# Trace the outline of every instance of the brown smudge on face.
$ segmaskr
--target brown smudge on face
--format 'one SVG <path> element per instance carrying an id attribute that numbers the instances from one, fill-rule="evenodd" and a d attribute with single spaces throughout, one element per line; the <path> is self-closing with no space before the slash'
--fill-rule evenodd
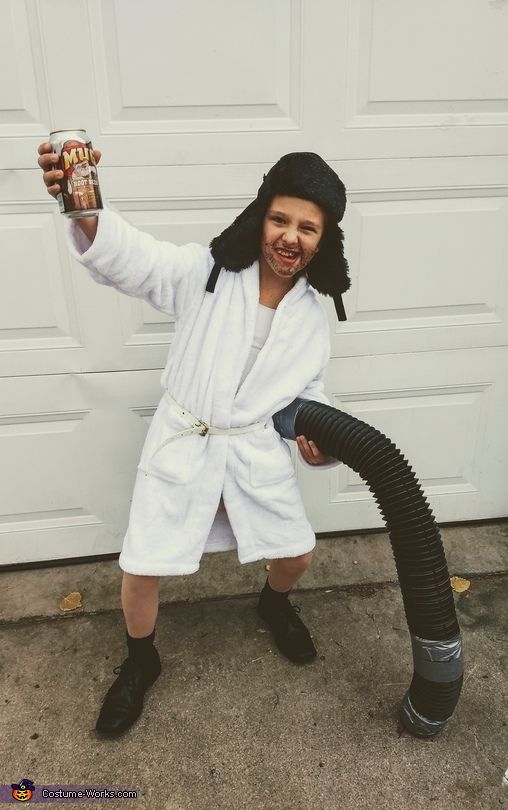
<path id="1" fill-rule="evenodd" d="M 318 250 L 325 226 L 325 215 L 321 208 L 311 201 L 295 197 L 275 196 L 264 217 L 260 253 L 260 263 L 264 277 L 276 276 L 280 279 L 289 280 L 294 277 L 308 265 Z M 285 249 L 296 252 L 294 261 L 285 261 L 279 251 Z"/>

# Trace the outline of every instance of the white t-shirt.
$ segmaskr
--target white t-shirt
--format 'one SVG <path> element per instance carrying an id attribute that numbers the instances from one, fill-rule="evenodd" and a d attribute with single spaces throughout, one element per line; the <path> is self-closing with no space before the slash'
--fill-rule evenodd
<path id="1" fill-rule="evenodd" d="M 253 340 L 247 360 L 241 378 L 239 386 L 242 384 L 253 365 L 260 351 L 267 339 L 276 310 L 259 303 L 257 314 Z"/>
<path id="2" fill-rule="evenodd" d="M 241 385 L 252 367 L 261 349 L 265 343 L 269 334 L 273 318 L 275 314 L 276 310 L 259 303 L 257 314 L 253 340 L 246 363 L 241 378 L 240 385 Z M 223 500 L 221 495 L 219 506 L 219 511 L 225 512 Z"/>

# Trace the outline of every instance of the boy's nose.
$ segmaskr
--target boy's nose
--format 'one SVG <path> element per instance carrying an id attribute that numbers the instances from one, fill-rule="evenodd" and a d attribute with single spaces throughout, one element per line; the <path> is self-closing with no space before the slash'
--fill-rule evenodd
<path id="1" fill-rule="evenodd" d="M 297 234 L 296 229 L 287 229 L 285 233 L 282 238 L 284 243 L 288 245 L 296 244 L 297 240 Z"/>

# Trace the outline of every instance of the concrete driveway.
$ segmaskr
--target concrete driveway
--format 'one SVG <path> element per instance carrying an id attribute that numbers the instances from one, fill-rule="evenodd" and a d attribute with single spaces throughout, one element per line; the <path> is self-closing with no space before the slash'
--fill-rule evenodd
<path id="1" fill-rule="evenodd" d="M 508 806 L 508 789 L 501 786 L 508 763 L 507 686 L 508 573 L 484 572 L 471 577 L 470 589 L 454 596 L 465 645 L 466 669 L 464 688 L 457 708 L 445 731 L 429 742 L 412 737 L 398 725 L 398 709 L 413 674 L 410 640 L 397 582 L 323 583 L 294 591 L 291 598 L 313 635 L 320 656 L 310 665 L 296 666 L 282 657 L 255 612 L 256 593 L 208 597 L 199 602 L 179 601 L 161 604 L 156 639 L 163 663 L 163 674 L 148 693 L 142 718 L 119 740 L 100 740 L 93 729 L 100 702 L 114 676 L 111 670 L 125 658 L 123 615 L 119 609 L 43 616 L 30 615 L 30 593 L 62 576 L 62 569 L 40 571 L 12 572 L 2 575 L 12 597 L 17 584 L 19 605 L 24 593 L 25 615 L 11 616 L 1 624 L 2 696 L 2 783 L 9 785 L 27 777 L 37 784 L 117 785 L 138 791 L 138 799 L 114 802 L 114 806 L 176 810 L 256 810 L 267 808 L 282 810 L 357 810 L 361 808 L 433 808 L 437 810 L 491 810 Z M 251 569 L 253 580 L 263 584 L 265 574 L 258 563 Z M 326 570 L 326 551 L 317 552 L 317 572 Z M 87 806 L 106 807 L 95 800 Z"/>

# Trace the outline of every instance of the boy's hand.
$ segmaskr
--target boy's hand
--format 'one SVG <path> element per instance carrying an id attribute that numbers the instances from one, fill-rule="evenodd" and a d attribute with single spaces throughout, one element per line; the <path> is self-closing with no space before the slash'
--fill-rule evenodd
<path id="1" fill-rule="evenodd" d="M 305 436 L 301 435 L 296 437 L 296 440 L 301 453 L 305 460 L 310 464 L 318 465 L 320 464 L 329 463 L 333 457 L 328 456 L 323 454 L 312 440 L 308 441 Z"/>
<path id="2" fill-rule="evenodd" d="M 63 177 L 63 172 L 59 169 L 55 167 L 59 160 L 59 156 L 52 151 L 52 145 L 48 142 L 44 142 L 39 145 L 38 150 L 39 157 L 38 164 L 43 171 L 43 180 L 47 188 L 48 193 L 52 196 L 56 198 L 61 190 L 59 182 Z M 102 152 L 94 149 L 94 155 L 97 163 L 99 163 Z"/>

